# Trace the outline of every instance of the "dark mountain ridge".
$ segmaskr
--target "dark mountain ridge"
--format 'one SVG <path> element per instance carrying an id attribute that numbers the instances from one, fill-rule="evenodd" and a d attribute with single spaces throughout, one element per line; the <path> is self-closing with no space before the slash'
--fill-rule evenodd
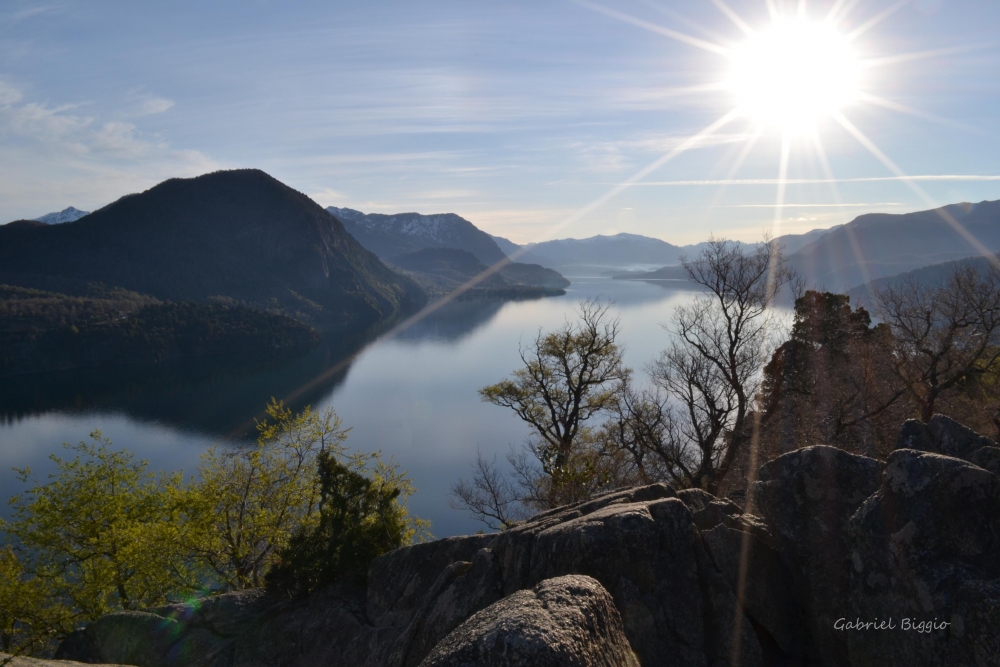
<path id="1" fill-rule="evenodd" d="M 859 216 L 849 223 L 826 234 L 789 256 L 789 262 L 810 283 L 820 288 L 839 291 L 873 280 L 927 266 L 980 254 L 980 250 L 949 222 L 951 220 L 988 250 L 994 252 L 1000 250 L 1000 201 L 984 201 L 977 204 L 961 203 L 935 209 L 904 214 L 871 213 Z"/>
<path id="2" fill-rule="evenodd" d="M 340 223 L 309 198 L 256 169 L 217 172 L 189 179 L 170 179 L 142 193 L 128 196 L 77 220 L 53 226 L 22 221 L 0 226 L 0 283 L 84 295 L 95 282 L 175 301 L 234 301 L 257 307 L 275 308 L 309 322 L 332 326 L 372 322 L 421 305 L 426 297 L 414 282 L 393 272 L 349 235 Z"/>
<path id="3" fill-rule="evenodd" d="M 454 248 L 424 248 L 419 250 L 402 254 L 386 260 L 390 265 L 406 272 L 432 296 L 442 296 L 487 273 L 490 269 L 470 252 Z M 543 296 L 564 294 L 564 289 L 570 282 L 556 272 L 539 266 L 514 263 L 506 263 L 493 273 L 486 276 L 464 291 L 458 298 L 531 298 Z"/>

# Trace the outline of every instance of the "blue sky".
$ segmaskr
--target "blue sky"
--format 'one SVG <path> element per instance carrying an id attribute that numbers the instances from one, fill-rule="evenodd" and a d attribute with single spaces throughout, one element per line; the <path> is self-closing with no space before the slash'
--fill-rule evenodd
<path id="1" fill-rule="evenodd" d="M 627 231 L 687 244 L 714 234 L 752 241 L 774 224 L 782 135 L 766 128 L 737 170 L 732 169 L 754 128 L 745 118 L 735 120 L 626 188 L 615 188 L 732 110 L 732 93 L 709 86 L 725 77 L 727 58 L 662 34 L 664 29 L 726 46 L 738 44 L 744 35 L 711 0 L 617 2 L 614 17 L 599 6 L 570 1 L 344 2 L 34 2 L 7 0 L 0 6 L 0 221 L 39 215 L 71 205 L 90 210 L 174 176 L 190 176 L 221 168 L 259 167 L 325 205 L 347 206 L 369 212 L 457 212 L 487 231 L 521 242 Z M 805 137 L 791 138 L 780 233 L 834 225 L 869 211 L 904 212 L 952 202 L 1000 198 L 1000 3 L 995 0 L 840 0 L 851 8 L 838 26 L 847 34 L 893 6 L 896 11 L 852 42 L 866 60 L 928 51 L 927 57 L 867 69 L 862 89 L 914 115 L 863 102 L 843 111 L 850 121 L 907 175 L 919 175 L 916 192 L 892 172 L 834 120 L 823 120 L 817 130 L 837 184 L 802 181 L 830 180 Z M 755 29 L 770 23 L 765 0 L 730 0 L 727 6 Z M 816 0 L 806 6 L 806 16 L 820 20 L 835 2 Z M 795 13 L 796 3 L 774 0 L 778 11 Z"/>

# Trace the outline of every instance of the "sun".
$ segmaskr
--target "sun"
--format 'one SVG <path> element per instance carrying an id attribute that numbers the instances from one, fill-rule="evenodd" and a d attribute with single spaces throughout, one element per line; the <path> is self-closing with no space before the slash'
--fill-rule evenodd
<path id="1" fill-rule="evenodd" d="M 787 132 L 809 131 L 821 120 L 838 112 L 859 98 L 860 62 L 848 39 L 825 22 L 812 22 L 802 18 L 776 18 L 771 26 L 761 31 L 754 31 L 743 43 L 730 50 L 730 68 L 725 86 L 735 95 L 738 113 L 768 127 Z"/>

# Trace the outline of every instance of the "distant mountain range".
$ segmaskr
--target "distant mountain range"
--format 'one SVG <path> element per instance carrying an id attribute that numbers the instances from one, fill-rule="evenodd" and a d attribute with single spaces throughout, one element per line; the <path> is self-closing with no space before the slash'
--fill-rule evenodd
<path id="1" fill-rule="evenodd" d="M 355 209 L 331 207 L 325 209 L 343 224 L 345 229 L 364 247 L 384 259 L 425 248 L 455 248 L 469 252 L 487 267 L 508 258 L 491 237 L 460 216 L 450 213 L 444 214 L 424 215 L 416 213 L 403 213 L 390 215 L 376 214 L 365 214 Z"/>
<path id="2" fill-rule="evenodd" d="M 95 284 L 126 289 L 163 300 L 206 302 L 237 302 L 263 309 L 278 310 L 310 323 L 336 327 L 372 322 L 421 305 L 427 297 L 415 282 L 392 271 L 356 241 L 339 222 L 306 196 L 258 170 L 247 169 L 212 173 L 192 179 L 170 179 L 140 194 L 130 195 L 77 220 L 53 226 L 33 221 L 16 221 L 0 227 L 0 283 L 73 295 L 88 295 Z"/>
<path id="3" fill-rule="evenodd" d="M 682 246 L 677 246 L 656 238 L 633 234 L 622 233 L 610 236 L 600 235 L 582 239 L 560 239 L 522 246 L 498 236 L 491 237 L 509 257 L 519 253 L 519 261 L 536 263 L 549 268 L 561 269 L 587 267 L 596 268 L 621 269 L 645 266 L 675 266 L 680 264 L 683 257 L 695 257 L 707 242 Z M 803 234 L 782 236 L 776 240 L 785 247 L 786 254 L 792 254 L 838 226 L 828 229 L 817 229 Z M 737 241 L 740 245 L 747 246 L 753 245 Z"/>
<path id="4" fill-rule="evenodd" d="M 61 211 L 47 214 L 34 219 L 35 220 L 47 224 L 57 224 L 75 221 L 89 214 L 89 212 L 80 210 L 71 206 Z"/>
<path id="5" fill-rule="evenodd" d="M 412 275 L 422 286 L 433 294 L 451 290 L 498 263 L 505 265 L 498 272 L 479 285 L 471 295 L 479 294 L 483 289 L 490 289 L 495 296 L 505 289 L 518 296 L 530 293 L 547 293 L 561 290 L 570 283 L 557 272 L 506 253 L 492 237 L 456 214 L 432 214 L 404 213 L 391 215 L 367 214 L 348 208 L 327 207 L 327 211 L 343 223 L 346 230 L 366 248 L 388 263 L 423 276 Z M 517 285 L 541 288 L 527 291 L 519 289 Z M 471 274 L 472 266 L 481 267 Z"/>
<path id="6" fill-rule="evenodd" d="M 962 203 L 936 209 L 905 214 L 867 214 L 823 235 L 789 256 L 789 263 L 811 284 L 827 290 L 842 291 L 869 281 L 931 265 L 980 254 L 980 250 L 965 235 L 971 236 L 990 252 L 1000 251 L 1000 201 L 984 201 L 977 204 Z"/>

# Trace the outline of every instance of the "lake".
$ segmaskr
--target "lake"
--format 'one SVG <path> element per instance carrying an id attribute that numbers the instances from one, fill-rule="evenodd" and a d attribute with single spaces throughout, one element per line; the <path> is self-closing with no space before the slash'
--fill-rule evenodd
<path id="1" fill-rule="evenodd" d="M 305 356 L 290 360 L 236 366 L 201 364 L 187 366 L 98 369 L 7 378 L 0 388 L 0 488 L 5 498 L 21 488 L 10 468 L 29 466 L 41 477 L 52 468 L 47 456 L 61 451 L 60 443 L 81 441 L 97 428 L 119 448 L 125 447 L 150 461 L 152 469 L 195 471 L 201 453 L 212 444 L 238 444 L 252 432 L 253 419 L 273 395 L 294 406 L 333 407 L 351 430 L 347 445 L 362 451 L 382 450 L 406 468 L 418 491 L 410 501 L 411 512 L 432 522 L 431 532 L 438 537 L 474 532 L 483 526 L 448 505 L 449 489 L 460 478 L 469 476 L 477 447 L 488 457 L 504 458 L 510 446 L 521 447 L 530 432 L 512 411 L 480 401 L 477 389 L 502 379 L 519 366 L 519 345 L 531 342 L 539 329 L 552 330 L 572 318 L 580 299 L 599 297 L 615 301 L 627 363 L 638 371 L 667 345 L 668 335 L 662 328 L 676 305 L 689 301 L 695 294 L 686 282 L 639 282 L 569 276 L 573 283 L 564 296 L 525 301 L 464 301 L 451 303 L 389 340 L 375 333 L 327 340 Z"/>

